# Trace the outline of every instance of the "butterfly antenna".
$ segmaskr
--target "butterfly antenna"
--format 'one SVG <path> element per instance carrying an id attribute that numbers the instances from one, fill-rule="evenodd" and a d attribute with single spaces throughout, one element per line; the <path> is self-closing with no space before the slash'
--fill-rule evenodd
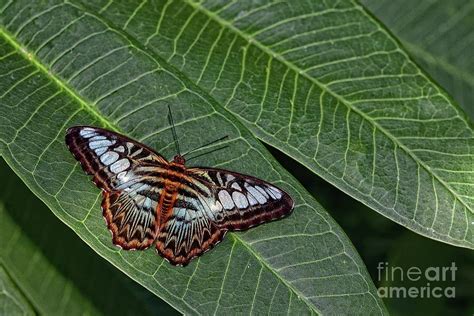
<path id="1" fill-rule="evenodd" d="M 173 118 L 171 109 L 169 104 L 168 103 L 169 114 L 168 112 L 168 117 L 169 123 L 172 129 L 172 133 L 173 137 L 177 152 L 177 154 L 181 157 L 179 144 L 175 127 Z"/>
<path id="2" fill-rule="evenodd" d="M 226 135 L 220 138 L 207 143 L 194 148 L 188 151 L 184 154 L 182 155 L 183 157 L 202 148 L 209 146 L 213 144 L 221 141 L 229 137 L 230 136 Z"/>
<path id="3" fill-rule="evenodd" d="M 230 146 L 226 145 L 218 148 L 216 148 L 210 151 L 206 152 L 200 154 L 187 159 L 188 163 L 189 161 L 202 156 L 218 151 L 226 148 Z"/>

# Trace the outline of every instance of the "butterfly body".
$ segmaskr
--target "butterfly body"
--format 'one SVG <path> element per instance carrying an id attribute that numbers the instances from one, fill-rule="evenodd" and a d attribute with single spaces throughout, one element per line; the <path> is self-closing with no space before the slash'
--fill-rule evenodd
<path id="1" fill-rule="evenodd" d="M 175 265 L 186 265 L 193 258 L 209 250 L 223 239 L 227 231 L 246 229 L 285 216 L 293 210 L 293 202 L 290 196 L 282 190 L 262 180 L 238 173 L 220 169 L 199 167 L 186 167 L 184 157 L 178 154 L 169 162 L 152 149 L 125 136 L 103 129 L 87 126 L 76 126 L 67 130 L 66 143 L 87 174 L 93 175 L 93 181 L 102 191 L 103 198 L 102 205 L 103 215 L 112 234 L 112 243 L 126 250 L 145 249 L 154 244 L 160 255 Z"/>
<path id="2" fill-rule="evenodd" d="M 157 206 L 157 213 L 160 214 L 160 223 L 166 222 L 168 218 L 171 213 L 177 199 L 179 190 L 182 189 L 182 183 L 187 180 L 183 176 L 186 171 L 184 164 L 184 159 L 179 156 L 182 160 L 175 161 L 178 159 L 176 157 L 170 164 L 169 170 L 164 176 L 164 188 Z"/>

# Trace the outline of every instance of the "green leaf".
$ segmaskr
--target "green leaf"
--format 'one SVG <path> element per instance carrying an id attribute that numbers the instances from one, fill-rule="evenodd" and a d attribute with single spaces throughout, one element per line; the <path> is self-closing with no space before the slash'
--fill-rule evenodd
<path id="1" fill-rule="evenodd" d="M 38 200 L 0 158 L 0 176 L 2 183 L 0 194 L 0 238 L 1 242 L 0 265 L 16 281 L 15 283 L 27 297 L 36 311 L 44 315 L 58 315 L 67 313 L 69 315 L 86 315 L 115 314 L 130 315 L 134 314 L 171 313 L 173 309 L 138 285 L 100 258 L 70 230 L 60 222 L 42 202 Z M 1 315 L 13 315 L 8 312 Z M 31 308 L 28 304 L 26 311 Z"/>
<path id="2" fill-rule="evenodd" d="M 418 64 L 424 69 L 448 91 L 472 119 L 474 119 L 474 65 L 472 61 L 472 53 L 474 49 L 474 3 L 470 1 L 435 1 L 427 0 L 417 1 L 361 0 L 367 7 L 390 28 L 393 33 L 398 36 L 401 42 Z"/>
<path id="3" fill-rule="evenodd" d="M 48 207 L 98 253 L 135 280 L 182 312 L 193 314 L 256 313 L 287 312 L 291 314 L 342 313 L 386 314 L 385 309 L 362 262 L 342 230 L 324 210 L 269 154 L 247 129 L 215 99 L 189 80 L 188 75 L 178 70 L 148 48 L 141 39 L 133 37 L 105 18 L 99 10 L 85 8 L 76 3 L 17 1 L 1 5 L 0 60 L 0 145 L 1 153 L 9 165 Z M 112 246 L 110 235 L 100 215 L 100 195 L 64 146 L 64 135 L 66 127 L 79 124 L 99 125 L 124 133 L 153 147 L 167 157 L 173 157 L 174 148 L 166 116 L 168 104 L 172 107 L 181 148 L 189 148 L 224 135 L 229 135 L 229 149 L 195 160 L 196 165 L 218 166 L 258 176 L 281 186 L 291 194 L 297 204 L 293 214 L 284 220 L 261 226 L 244 233 L 229 234 L 223 243 L 185 268 L 172 267 L 155 254 L 153 249 L 137 252 L 122 251 Z"/>
<path id="4" fill-rule="evenodd" d="M 34 315 L 34 311 L 29 304 L 28 301 L 21 292 L 16 286 L 14 282 L 7 273 L 2 265 L 0 265 L 0 315 L 9 315 L 13 316 L 20 315 Z"/>
<path id="5" fill-rule="evenodd" d="M 455 245 L 474 249 L 474 132 L 472 125 L 441 89 L 426 77 L 379 22 L 375 20 L 359 5 L 351 1 L 234 1 L 168 1 L 135 3 L 105 0 L 100 2 L 83 1 L 84 6 L 100 13 L 111 28 L 118 29 L 130 39 L 145 44 L 148 52 L 168 62 L 242 121 L 258 138 L 292 157 L 340 189 L 389 218 L 422 235 Z"/>

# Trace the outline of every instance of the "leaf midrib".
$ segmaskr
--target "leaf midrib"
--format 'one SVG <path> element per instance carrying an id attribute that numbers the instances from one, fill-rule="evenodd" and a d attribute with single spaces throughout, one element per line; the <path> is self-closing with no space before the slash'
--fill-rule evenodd
<path id="1" fill-rule="evenodd" d="M 55 82 L 60 89 L 62 89 L 80 104 L 82 108 L 98 119 L 103 124 L 109 129 L 122 134 L 127 136 L 127 134 L 123 132 L 106 119 L 97 109 L 89 104 L 80 96 L 65 82 L 51 72 L 32 54 L 18 43 L 11 34 L 0 26 L 0 35 L 4 37 L 15 49 L 21 55 L 39 69 L 42 73 Z M 302 293 L 273 270 L 263 257 L 262 257 L 246 242 L 242 238 L 236 234 L 231 232 L 231 237 L 235 240 L 239 242 L 260 262 L 262 266 L 269 270 L 282 283 L 307 305 L 309 310 L 318 314 L 321 314 L 314 304 L 307 300 L 306 296 Z M 361 277 L 365 280 L 364 276 L 361 273 Z M 368 288 L 367 293 L 371 294 Z"/>
<path id="2" fill-rule="evenodd" d="M 450 185 L 440 178 L 440 176 L 436 173 L 415 154 L 411 151 L 393 135 L 360 110 L 352 106 L 350 102 L 340 95 L 335 92 L 326 85 L 315 78 L 307 74 L 301 69 L 270 48 L 264 45 L 259 41 L 237 28 L 229 22 L 217 15 L 191 0 L 182 0 L 195 9 L 200 11 L 218 23 L 223 27 L 227 27 L 250 44 L 254 45 L 270 56 L 270 58 L 274 58 L 282 63 L 299 75 L 311 81 L 322 90 L 330 94 L 349 109 L 360 116 L 392 141 L 395 146 L 397 146 L 407 153 L 416 163 L 422 167 L 450 192 L 466 209 L 473 213 L 474 211 L 461 197 L 457 195 Z M 426 80 L 434 85 L 442 97 L 449 103 L 440 89 L 424 75 L 423 71 L 419 71 L 419 75 L 424 77 Z M 382 27 L 378 23 L 377 26 L 391 41 L 393 37 Z M 366 12 L 358 5 L 354 3 L 355 8 L 364 14 L 370 19 Z M 401 53 L 404 57 L 411 60 L 407 54 L 397 46 L 397 51 Z M 459 115 L 458 109 L 454 105 L 454 108 Z"/>
<path id="3" fill-rule="evenodd" d="M 15 49 L 18 52 L 27 60 L 35 66 L 44 74 L 55 82 L 60 89 L 62 89 L 69 94 L 87 111 L 98 118 L 102 124 L 104 124 L 108 128 L 114 131 L 118 131 L 118 129 L 111 124 L 111 123 L 101 116 L 101 114 L 93 107 L 92 107 L 79 96 L 65 83 L 57 77 L 52 74 L 47 68 L 36 59 L 36 57 L 15 40 L 13 36 L 0 25 L 0 35 L 4 37 Z"/>

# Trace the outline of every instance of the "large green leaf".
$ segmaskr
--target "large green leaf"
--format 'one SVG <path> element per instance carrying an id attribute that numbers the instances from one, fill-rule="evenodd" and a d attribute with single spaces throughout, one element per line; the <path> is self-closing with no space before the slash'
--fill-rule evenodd
<path id="1" fill-rule="evenodd" d="M 472 57 L 474 50 L 474 2 L 468 1 L 421 0 L 417 1 L 404 0 L 400 1 L 380 0 L 363 0 L 361 1 L 397 35 L 412 57 L 435 79 L 445 88 L 464 109 L 469 116 L 474 120 L 474 65 Z"/>
<path id="2" fill-rule="evenodd" d="M 128 278 L 102 259 L 97 257 L 75 234 L 59 221 L 43 203 L 37 199 L 0 158 L 0 177 L 2 181 L 0 188 L 0 264 L 16 282 L 17 285 L 28 298 L 35 310 L 43 315 L 81 315 L 120 314 L 124 315 L 161 313 L 166 311 L 169 315 L 173 310 L 162 301 Z M 11 315 L 11 313 L 0 313 L 2 315 Z"/>
<path id="3" fill-rule="evenodd" d="M 2 265 L 0 265 L 0 315 L 9 315 L 13 316 L 20 315 L 34 315 L 34 311 L 28 302 L 26 298 L 16 286 Z"/>
<path id="4" fill-rule="evenodd" d="M 249 131 L 215 99 L 189 80 L 188 75 L 178 70 L 146 47 L 142 40 L 131 36 L 102 15 L 107 10 L 88 9 L 74 3 L 15 1 L 1 4 L 0 61 L 0 149 L 8 164 L 51 210 L 97 252 L 142 285 L 166 300 L 180 311 L 188 313 L 225 313 L 232 312 L 312 314 L 321 312 L 335 314 L 352 312 L 359 313 L 384 314 L 385 309 L 379 298 L 362 262 L 344 233 L 313 198 L 287 172 L 281 168 Z M 182 148 L 188 148 L 223 135 L 229 135 L 229 149 L 210 156 L 197 159 L 194 163 L 223 167 L 255 175 L 282 186 L 293 196 L 297 204 L 293 214 L 287 219 L 262 226 L 244 233 L 231 234 L 214 250 L 183 268 L 174 268 L 164 261 L 152 250 L 137 252 L 121 251 L 111 245 L 110 236 L 100 214 L 100 195 L 80 169 L 65 147 L 63 139 L 66 127 L 77 124 L 101 125 L 143 141 L 168 157 L 174 154 L 171 135 L 166 118 L 166 104 L 172 107 Z M 184 21 L 177 19 L 176 26 Z"/>
<path id="5" fill-rule="evenodd" d="M 384 28 L 356 3 L 348 1 L 144 1 L 140 3 L 103 1 L 81 1 L 85 7 L 100 14 L 110 28 L 119 29 L 133 42 L 143 43 L 150 54 L 172 65 L 237 117 L 260 139 L 284 152 L 344 191 L 389 218 L 423 235 L 455 245 L 474 248 L 474 130 L 464 115 L 450 100 L 445 93 L 422 73 Z M 109 51 L 116 56 L 121 53 Z"/>

